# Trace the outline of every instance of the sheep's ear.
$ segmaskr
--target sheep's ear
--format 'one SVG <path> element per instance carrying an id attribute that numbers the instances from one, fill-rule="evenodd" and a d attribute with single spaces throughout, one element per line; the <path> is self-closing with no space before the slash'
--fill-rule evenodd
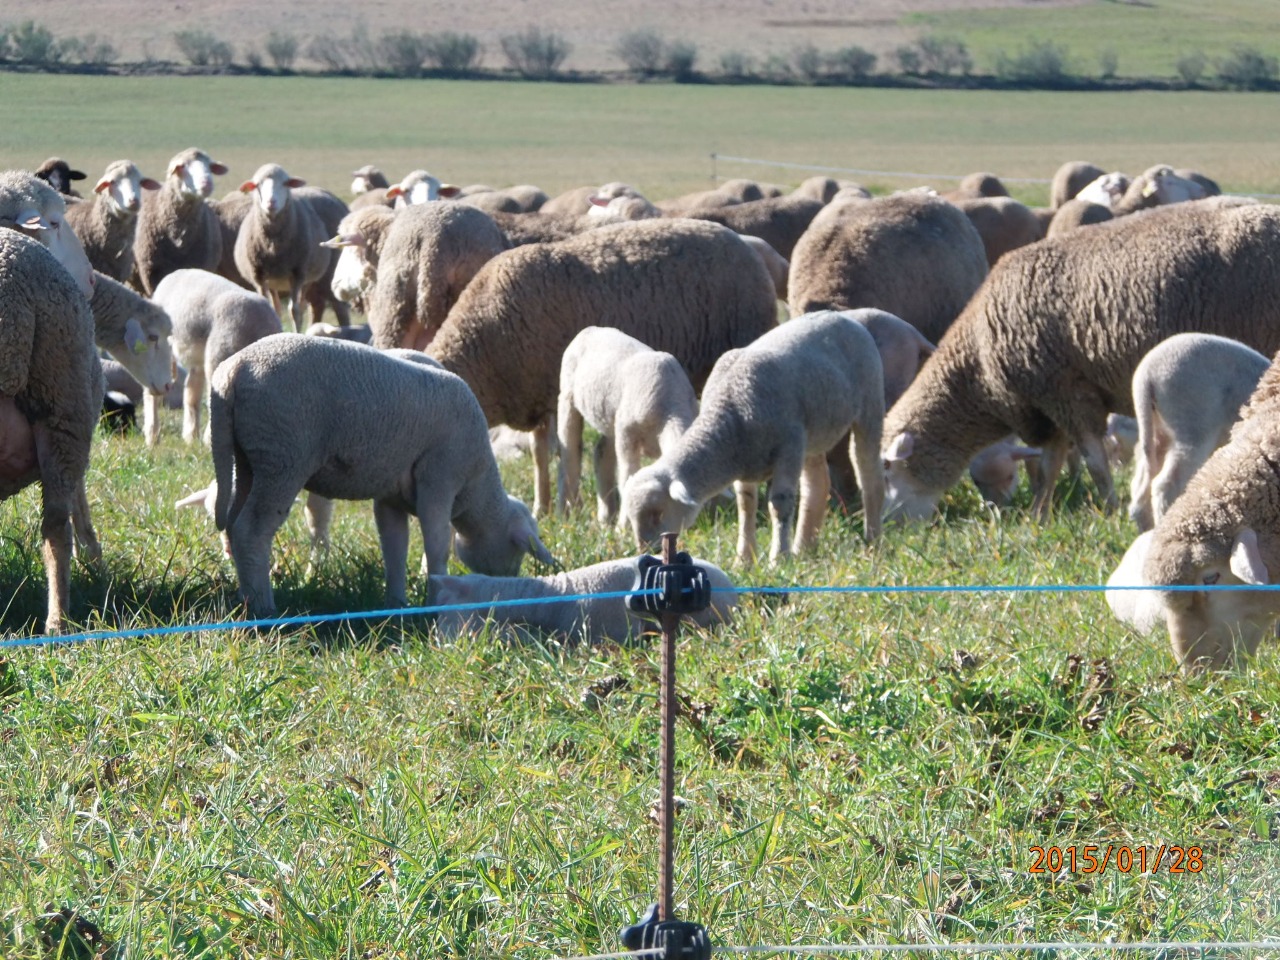
<path id="1" fill-rule="evenodd" d="M 38 211 L 31 209 L 27 209 L 19 212 L 15 217 L 13 222 L 17 228 L 29 230 L 40 230 L 49 229 L 49 223 Z"/>
<path id="2" fill-rule="evenodd" d="M 102 177 L 96 184 L 94 188 L 94 193 L 100 193 L 109 188 L 112 181 L 106 177 Z"/>
<path id="3" fill-rule="evenodd" d="M 180 176 L 185 169 L 185 164 L 181 163 L 173 163 L 171 162 L 166 171 L 166 176 Z"/>
<path id="4" fill-rule="evenodd" d="M 884 459 L 891 462 L 907 460 L 911 456 L 914 446 L 914 435 L 908 431 L 896 436 L 885 451 Z"/>
<path id="5" fill-rule="evenodd" d="M 1040 448 L 1034 448 L 1021 446 L 1010 448 L 1009 453 L 1010 457 L 1016 461 L 1023 461 L 1041 456 L 1042 452 Z"/>
<path id="6" fill-rule="evenodd" d="M 552 566 L 561 566 L 539 538 L 537 531 L 533 529 L 522 529 L 512 535 L 516 545 L 542 563 Z"/>
<path id="7" fill-rule="evenodd" d="M 1142 196 L 1145 198 L 1149 198 L 1157 192 L 1159 188 L 1157 180 L 1153 178 L 1147 181 L 1142 190 Z"/>
<path id="8" fill-rule="evenodd" d="M 153 191 L 160 189 L 161 184 L 157 181 L 151 178 L 143 178 L 139 181 L 139 185 L 144 189 Z"/>
<path id="9" fill-rule="evenodd" d="M 257 184 L 253 180 L 248 180 L 241 184 L 238 190 L 243 193 L 249 193 L 253 191 L 257 188 Z"/>
<path id="10" fill-rule="evenodd" d="M 461 191 L 460 187 L 450 184 L 442 184 L 437 191 L 437 196 L 448 198 L 452 198 L 460 195 Z"/>
<path id="11" fill-rule="evenodd" d="M 599 207 L 607 207 L 609 203 L 608 200 L 595 196 L 588 197 L 590 203 L 594 206 Z"/>
<path id="12" fill-rule="evenodd" d="M 229 168 L 225 164 L 210 160 L 210 171 L 215 175 L 224 175 L 229 172 Z"/>
<path id="13" fill-rule="evenodd" d="M 353 246 L 364 246 L 363 239 L 359 234 L 338 234 L 331 238 L 320 242 L 320 246 L 332 249 L 340 249 Z"/>
<path id="14" fill-rule="evenodd" d="M 387 188 L 385 195 L 388 199 L 402 196 L 405 192 L 400 185 L 394 185 L 394 186 Z"/>
<path id="15" fill-rule="evenodd" d="M 87 178 L 87 175 L 83 172 L 69 168 L 67 174 L 70 180 L 83 180 Z"/>
<path id="16" fill-rule="evenodd" d="M 136 354 L 146 353 L 149 345 L 148 340 L 137 318 L 130 316 L 126 322 L 124 337 L 124 341 L 127 351 Z"/>
<path id="17" fill-rule="evenodd" d="M 691 493 L 683 482 L 678 480 L 673 480 L 669 486 L 668 492 L 670 497 L 677 502 L 690 507 L 695 507 L 699 506 L 699 502 Z"/>
<path id="18" fill-rule="evenodd" d="M 1256 532 L 1251 528 L 1245 528 L 1236 535 L 1232 548 L 1229 565 L 1232 573 L 1244 583 L 1254 585 L 1266 585 L 1270 582 L 1268 570 L 1260 554 Z"/>
<path id="19" fill-rule="evenodd" d="M 292 177 L 285 181 L 286 186 L 292 189 L 301 187 L 306 185 L 306 181 L 302 179 L 294 177 Z"/>

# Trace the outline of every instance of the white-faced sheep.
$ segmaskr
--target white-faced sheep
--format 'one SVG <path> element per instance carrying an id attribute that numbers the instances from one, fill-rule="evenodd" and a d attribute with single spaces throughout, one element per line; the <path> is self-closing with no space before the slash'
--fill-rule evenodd
<path id="1" fill-rule="evenodd" d="M 1132 393 L 1139 434 L 1132 482 L 1129 514 L 1141 531 L 1152 529 L 1215 449 L 1227 442 L 1241 409 L 1269 365 L 1268 358 L 1238 341 L 1210 334 L 1190 333 L 1175 335 L 1161 342 L 1142 359 L 1134 373 Z"/>
<path id="2" fill-rule="evenodd" d="M 27 171 L 0 171 L 0 230 L 10 230 L 23 234 L 45 246 L 70 275 L 85 298 L 91 297 L 94 291 L 95 275 L 82 246 L 74 231 L 65 223 L 66 205 L 62 196 L 45 182 Z"/>
<path id="3" fill-rule="evenodd" d="M 354 198 L 380 188 L 385 191 L 390 185 L 384 173 L 377 167 L 373 165 L 365 165 L 354 171 L 350 191 Z"/>
<path id="4" fill-rule="evenodd" d="M 148 300 L 130 288 L 100 273 L 97 277 L 90 306 L 94 321 L 94 336 L 96 345 L 105 350 L 126 368 L 132 377 L 147 390 L 161 397 L 171 387 L 173 356 L 169 339 L 172 329 L 171 319 L 162 305 Z"/>
<path id="5" fill-rule="evenodd" d="M 1143 209 L 1201 199 L 1207 195 L 1203 187 L 1194 181 L 1178 176 L 1169 165 L 1157 165 L 1145 171 L 1131 182 L 1120 198 L 1111 205 L 1113 215 L 1121 216 Z"/>
<path id="6" fill-rule="evenodd" d="M 184 388 L 182 437 L 188 443 L 195 443 L 200 434 L 200 408 L 215 370 L 224 360 L 249 344 L 282 330 L 280 319 L 266 298 L 246 290 L 218 275 L 202 270 L 179 270 L 165 277 L 156 288 L 152 299 L 167 312 L 173 323 L 172 341 L 175 358 L 188 372 Z M 159 424 L 154 402 L 145 407 L 144 433 L 150 445 L 158 440 Z"/>
<path id="7" fill-rule="evenodd" d="M 71 185 L 73 181 L 83 180 L 87 178 L 84 172 L 71 168 L 67 162 L 59 157 L 49 157 L 34 172 L 36 177 L 46 182 L 57 192 L 65 197 L 79 198 L 80 194 L 73 189 Z"/>
<path id="8" fill-rule="evenodd" d="M 1043 241 L 1005 256 L 941 343 L 936 354 L 886 418 L 889 509 L 910 517 L 929 516 L 940 494 L 960 477 L 965 465 L 978 450 L 1012 432 L 1043 449 L 1035 511 L 1047 513 L 1055 479 L 1072 441 L 1079 447 L 1104 503 L 1116 503 L 1103 438 L 1108 412 L 1130 413 L 1132 373 L 1145 353 L 1170 334 L 1200 330 L 1235 337 L 1267 352 L 1280 346 L 1280 328 L 1272 321 L 1280 284 L 1273 251 L 1280 245 L 1280 211 L 1260 205 L 1228 206 L 1207 201 L 1161 208 Z"/>
<path id="9" fill-rule="evenodd" d="M 566 215 L 576 217 L 583 215 L 590 210 L 593 198 L 607 201 L 617 197 L 625 196 L 640 197 L 641 193 L 629 184 L 616 181 L 597 186 L 585 186 L 572 188 L 544 202 L 540 207 L 538 212 L 546 214 Z"/>
<path id="10" fill-rule="evenodd" d="M 1132 179 L 1123 173 L 1117 171 L 1101 175 L 1084 186 L 1072 199 L 1099 205 L 1111 210 L 1117 207 L 1128 191 L 1132 183 Z M 1065 206 L 1065 202 L 1058 207 Z"/>
<path id="11" fill-rule="evenodd" d="M 134 240 L 138 215 L 141 205 L 142 190 L 158 190 L 160 185 L 156 180 L 143 176 L 135 165 L 127 160 L 117 160 L 109 165 L 94 187 L 95 199 L 71 205 L 67 211 L 67 221 L 76 232 L 94 269 L 120 282 L 127 282 L 134 271 Z"/>
<path id="12" fill-rule="evenodd" d="M 584 422 L 600 433 L 594 459 L 598 505 L 597 516 L 601 523 L 612 523 L 617 515 L 619 490 L 640 467 L 642 457 L 656 458 L 670 452 L 697 412 L 697 397 L 684 370 L 674 356 L 655 350 L 616 329 L 592 326 L 581 331 L 568 345 L 562 359 L 556 424 L 561 453 L 559 499 L 562 511 L 578 503 Z"/>
<path id="13" fill-rule="evenodd" d="M 385 195 L 387 199 L 393 201 L 396 208 L 420 204 L 457 196 L 460 189 L 453 185 L 445 184 L 425 170 L 415 170 L 405 176 L 399 183 L 388 188 Z"/>
<path id="14" fill-rule="evenodd" d="M 733 481 L 739 506 L 738 558 L 743 563 L 754 562 L 758 483 L 769 481 L 769 504 L 772 523 L 771 561 L 813 547 L 826 510 L 829 487 L 826 453 L 851 432 L 850 455 L 863 496 L 865 538 L 872 542 L 879 534 L 884 479 L 878 453 L 884 409 L 881 363 L 872 337 L 861 324 L 832 310 L 800 317 L 773 330 L 746 347 L 727 352 L 717 362 L 705 386 L 698 415 L 670 452 L 633 475 L 622 491 L 622 510 L 641 546 L 649 545 L 664 531 L 681 529 L 692 523 L 702 504 Z M 800 519 L 790 537 L 798 502 Z"/>
<path id="15" fill-rule="evenodd" d="M 442 611 L 435 616 L 435 627 L 443 636 L 452 637 L 478 629 L 486 621 L 532 628 L 582 643 L 624 642 L 657 629 L 656 623 L 628 610 L 625 598 L 615 595 L 635 587 L 640 569 L 638 558 L 612 560 L 548 576 L 507 578 L 478 575 L 429 577 L 429 603 L 434 606 L 455 606 L 497 602 L 510 604 L 484 609 Z M 738 604 L 732 581 L 718 566 L 696 557 L 693 562 L 704 568 L 711 591 L 711 606 L 689 616 L 690 623 L 710 629 L 728 622 Z M 548 602 L 559 597 L 587 597 L 573 602 Z M 509 603 L 523 598 L 532 601 L 526 605 Z M 594 593 L 614 596 L 594 597 Z"/>
<path id="16" fill-rule="evenodd" d="M 890 312 L 917 327 L 927 339 L 936 342 L 981 283 L 988 270 L 983 240 L 969 219 L 953 204 L 932 196 L 914 193 L 871 200 L 833 201 L 814 220 L 792 253 L 789 280 L 789 307 L 793 316 L 817 310 L 874 307 Z"/>
<path id="17" fill-rule="evenodd" d="M 169 162 L 165 179 L 160 190 L 146 195 L 139 213 L 134 248 L 138 280 L 144 293 L 150 295 L 163 277 L 177 269 L 194 268 L 217 271 L 222 257 L 222 232 L 216 212 L 205 200 L 214 190 L 213 176 L 227 173 L 226 166 L 215 161 L 205 152 L 193 147 L 178 153 Z"/>
<path id="18" fill-rule="evenodd" d="M 535 432 L 535 497 L 539 513 L 550 509 L 549 455 L 550 420 L 557 402 L 561 356 L 571 339 L 587 325 L 610 325 L 678 358 L 697 388 L 723 351 L 747 344 L 776 324 L 774 287 L 758 257 L 732 230 L 703 221 L 658 219 L 609 225 L 559 243 L 528 245 L 501 253 L 484 265 L 467 286 L 430 346 L 429 353 L 471 385 L 491 425 L 503 424 Z"/>
<path id="19" fill-rule="evenodd" d="M 1050 207 L 1055 210 L 1074 197 L 1089 184 L 1105 174 L 1104 170 L 1094 164 L 1082 161 L 1071 161 L 1061 165 L 1055 173 L 1050 187 Z"/>
<path id="20" fill-rule="evenodd" d="M 478 573 L 515 575 L 526 552 L 551 563 L 528 508 L 506 494 L 488 443 L 485 417 L 466 384 L 407 350 L 389 354 L 357 344 L 322 338 L 280 334 L 255 342 L 222 364 L 214 374 L 211 401 L 212 448 L 216 482 L 215 522 L 228 533 L 241 589 L 252 616 L 270 616 L 276 612 L 269 579 L 271 542 L 298 492 L 304 488 L 328 499 L 372 499 L 387 576 L 387 603 L 405 604 L 409 516 L 419 517 L 428 574 L 445 572 L 453 524 L 458 558 Z"/>
<path id="21" fill-rule="evenodd" d="M 371 206 L 351 210 L 342 220 L 335 235 L 323 242 L 323 246 L 339 250 L 331 285 L 334 295 L 345 302 L 360 304 L 371 294 L 376 283 L 377 267 L 385 240 L 396 214 L 392 209 L 384 206 Z"/>
<path id="22" fill-rule="evenodd" d="M 329 235 L 320 217 L 305 198 L 293 196 L 292 191 L 305 185 L 305 181 L 291 176 L 278 164 L 264 164 L 240 188 L 243 193 L 254 195 L 255 203 L 238 230 L 235 251 L 236 266 L 241 275 L 250 281 L 258 294 L 269 299 L 282 319 L 281 300 L 287 299 L 295 331 L 305 330 L 303 288 L 321 279 L 330 268 L 334 253 L 321 245 Z"/>

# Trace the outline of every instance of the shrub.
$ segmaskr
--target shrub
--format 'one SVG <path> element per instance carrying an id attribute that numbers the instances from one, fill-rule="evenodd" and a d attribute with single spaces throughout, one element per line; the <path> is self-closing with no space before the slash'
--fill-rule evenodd
<path id="1" fill-rule="evenodd" d="M 264 68 L 264 54 L 255 46 L 250 46 L 244 49 L 243 54 L 245 62 L 251 71 L 256 72 L 263 72 Z"/>
<path id="2" fill-rule="evenodd" d="M 233 47 L 228 43 L 221 40 L 210 32 L 202 30 L 187 30 L 174 33 L 173 37 L 180 54 L 186 58 L 191 65 L 199 67 L 225 67 L 233 60 Z"/>
<path id="3" fill-rule="evenodd" d="M 292 70 L 298 54 L 299 46 L 297 38 L 292 35 L 271 31 L 265 43 L 265 51 L 275 68 L 282 72 Z"/>
<path id="4" fill-rule="evenodd" d="M 614 52 L 630 71 L 639 74 L 649 76 L 657 74 L 661 67 L 666 46 L 662 37 L 654 29 L 646 28 L 625 33 L 620 38 Z"/>
<path id="5" fill-rule="evenodd" d="M 308 58 L 319 63 L 327 70 L 333 72 L 341 72 L 349 69 L 349 63 L 346 45 L 343 41 L 331 35 L 326 34 L 313 37 L 309 43 L 306 52 Z"/>
<path id="6" fill-rule="evenodd" d="M 1183 84 L 1188 87 L 1196 85 L 1202 77 L 1207 66 L 1207 58 L 1202 51 L 1194 51 L 1180 57 L 1175 64 L 1175 69 Z"/>
<path id="7" fill-rule="evenodd" d="M 678 81 L 686 81 L 694 75 L 694 67 L 697 57 L 697 47 L 692 42 L 678 41 L 667 46 L 664 65 L 665 71 Z"/>
<path id="8" fill-rule="evenodd" d="M 377 49 L 378 60 L 391 73 L 400 77 L 415 77 L 420 75 L 427 55 L 426 36 L 407 30 L 385 32 L 378 42 Z"/>
<path id="9" fill-rule="evenodd" d="M 560 35 L 549 31 L 545 32 L 533 25 L 521 33 L 501 36 L 501 47 L 512 68 L 526 78 L 545 79 L 555 74 L 571 50 L 571 45 Z"/>
<path id="10" fill-rule="evenodd" d="M 1060 84 L 1070 76 L 1068 65 L 1069 54 L 1065 47 L 1052 41 L 1034 40 L 1017 55 L 1010 57 L 1001 52 L 996 57 L 996 73 L 1000 78 L 1017 82 L 1039 84 Z"/>
<path id="11" fill-rule="evenodd" d="M 905 74 L 918 75 L 923 71 L 923 61 L 919 49 L 913 45 L 898 46 L 893 52 L 892 56 L 900 72 Z"/>
<path id="12" fill-rule="evenodd" d="M 1217 63 L 1217 76 L 1226 86 L 1246 90 L 1265 88 L 1275 83 L 1280 72 L 1276 58 L 1265 55 L 1255 48 L 1249 47 L 1236 47 L 1231 54 Z"/>
<path id="13" fill-rule="evenodd" d="M 0 59 L 7 59 L 9 55 L 9 33 L 10 27 L 6 24 L 0 24 Z"/>
<path id="14" fill-rule="evenodd" d="M 878 56 L 859 46 L 849 46 L 836 51 L 824 57 L 824 65 L 827 71 L 833 78 L 849 82 L 864 78 L 874 70 Z"/>
<path id="15" fill-rule="evenodd" d="M 766 79 L 772 82 L 788 82 L 794 77 L 791 65 L 787 58 L 772 53 L 762 64 L 760 74 Z"/>
<path id="16" fill-rule="evenodd" d="M 80 49 L 79 54 L 81 62 L 98 66 L 104 66 L 115 62 L 119 58 L 119 53 L 112 43 L 94 33 L 89 33 L 80 40 Z"/>
<path id="17" fill-rule="evenodd" d="M 965 44 L 957 38 L 934 35 L 928 35 L 918 39 L 915 45 L 919 55 L 919 66 L 927 73 L 950 74 L 954 73 L 967 74 L 972 70 L 972 59 Z"/>
<path id="18" fill-rule="evenodd" d="M 432 66 L 440 70 L 452 73 L 467 73 L 479 67 L 483 52 L 483 48 L 478 38 L 470 34 L 448 32 L 426 35 L 426 60 Z"/>
<path id="19" fill-rule="evenodd" d="M 814 44 L 805 44 L 795 48 L 791 51 L 790 60 L 796 74 L 807 82 L 814 82 L 821 78 L 823 70 L 823 56 Z"/>
<path id="20" fill-rule="evenodd" d="M 731 50 L 721 54 L 719 61 L 720 70 L 725 76 L 738 78 L 751 76 L 754 65 L 754 59 L 747 54 L 738 50 Z"/>
<path id="21" fill-rule="evenodd" d="M 1098 52 L 1099 72 L 1100 78 L 1106 80 L 1112 79 L 1116 76 L 1118 68 L 1118 55 L 1114 49 L 1106 48 Z"/>
<path id="22" fill-rule="evenodd" d="M 26 20 L 10 28 L 9 45 L 12 57 L 19 62 L 40 65 L 48 65 L 58 63 L 63 57 L 63 48 L 50 30 L 32 20 Z"/>
<path id="23" fill-rule="evenodd" d="M 372 40 L 368 32 L 368 28 L 363 22 L 359 22 L 353 29 L 350 37 L 344 44 L 348 59 L 354 69 L 362 69 L 369 72 L 379 72 L 383 67 L 380 46 Z"/>

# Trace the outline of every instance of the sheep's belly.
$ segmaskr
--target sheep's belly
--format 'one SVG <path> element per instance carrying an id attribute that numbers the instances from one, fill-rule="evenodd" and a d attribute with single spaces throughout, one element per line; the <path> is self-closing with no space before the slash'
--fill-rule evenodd
<path id="1" fill-rule="evenodd" d="M 377 472 L 364 460 L 356 461 L 345 458 L 333 458 L 327 462 L 308 479 L 304 488 L 330 499 L 359 500 L 392 500 L 403 509 L 407 509 L 405 494 L 405 479 L 411 475 L 407 471 L 401 476 L 384 476 Z"/>
<path id="2" fill-rule="evenodd" d="M 0 497 L 8 497 L 29 485 L 38 477 L 38 463 L 34 435 L 30 424 L 16 406 L 12 398 L 0 396 Z"/>

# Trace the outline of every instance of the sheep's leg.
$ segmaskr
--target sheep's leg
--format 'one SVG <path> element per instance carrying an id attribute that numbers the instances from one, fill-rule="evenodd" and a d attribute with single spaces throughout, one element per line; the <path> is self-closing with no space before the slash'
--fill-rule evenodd
<path id="1" fill-rule="evenodd" d="M 1216 449 L 1215 437 L 1198 446 L 1175 445 L 1167 452 L 1161 469 L 1150 483 L 1150 506 L 1153 523 L 1157 522 L 1186 488 L 1190 480 Z"/>
<path id="2" fill-rule="evenodd" d="M 615 439 L 607 436 L 599 436 L 593 452 L 597 488 L 597 518 L 599 522 L 606 525 L 615 522 L 623 522 L 623 518 L 619 516 L 622 482 L 618 474 L 618 458 L 615 448 Z"/>
<path id="3" fill-rule="evenodd" d="M 557 426 L 560 449 L 558 480 L 558 499 L 561 512 L 567 514 L 570 508 L 578 506 L 580 498 L 581 466 L 584 422 L 581 413 L 573 407 L 570 395 L 563 394 L 560 401 L 557 418 Z"/>
<path id="4" fill-rule="evenodd" d="M 270 581 L 270 553 L 275 534 L 286 518 L 295 494 L 275 485 L 269 487 L 263 478 L 257 478 L 244 500 L 242 507 L 228 530 L 232 555 L 236 568 L 241 594 L 253 618 L 272 618 L 277 612 Z"/>
<path id="5" fill-rule="evenodd" d="M 1105 512 L 1111 513 L 1118 507 L 1118 501 L 1111 473 L 1109 459 L 1101 435 L 1090 434 L 1081 438 L 1078 445 L 1086 466 L 1096 488 Z"/>
<path id="6" fill-rule="evenodd" d="M 416 507 L 423 543 L 424 557 L 427 575 L 446 575 L 448 571 L 448 558 L 452 544 L 451 513 L 452 497 L 420 488 L 417 496 Z"/>
<path id="7" fill-rule="evenodd" d="M 1051 505 L 1057 479 L 1067 455 L 1070 442 L 1062 435 L 1041 445 L 1037 480 L 1038 484 L 1031 507 L 1033 515 L 1042 522 L 1048 520 L 1051 510 Z"/>
<path id="8" fill-rule="evenodd" d="M 535 503 L 534 512 L 536 516 L 545 516 L 550 513 L 551 502 L 549 470 L 550 450 L 550 438 L 552 430 L 552 417 L 548 416 L 532 430 L 532 448 L 535 467 L 534 485 Z"/>
<path id="9" fill-rule="evenodd" d="M 632 430 L 623 430 L 615 439 L 616 453 L 614 458 L 617 468 L 611 493 L 615 512 L 620 498 L 620 492 L 631 476 L 641 469 L 644 446 L 643 436 Z"/>
<path id="10" fill-rule="evenodd" d="M 739 531 L 737 547 L 737 554 L 739 562 L 747 566 L 754 565 L 756 553 L 756 518 L 758 506 L 758 483 L 745 481 L 734 481 L 734 488 L 738 507 Z"/>
<path id="11" fill-rule="evenodd" d="M 200 428 L 200 409 L 205 389 L 205 372 L 201 365 L 193 365 L 189 371 L 184 385 L 183 406 L 183 440 L 189 444 L 196 442 Z"/>
<path id="12" fill-rule="evenodd" d="M 74 464 L 85 464 L 85 457 L 75 450 L 62 450 L 69 438 L 52 435 L 41 423 L 32 426 L 42 490 L 42 551 L 47 580 L 48 599 L 45 629 L 48 634 L 59 634 L 66 628 L 66 611 L 69 605 L 69 589 L 71 554 L 71 521 L 79 490 L 83 488 L 83 470 L 76 471 Z"/>
<path id="13" fill-rule="evenodd" d="M 1129 509 L 1129 516 L 1141 532 L 1145 532 L 1153 527 L 1154 521 L 1151 474 L 1143 447 L 1139 444 L 1134 451 L 1134 464 L 1131 482 L 1131 493 Z"/>
<path id="14" fill-rule="evenodd" d="M 159 409 L 161 395 L 147 389 L 144 393 L 144 426 L 143 431 L 147 447 L 154 447 L 158 442 L 160 432 Z"/>
<path id="15" fill-rule="evenodd" d="M 290 285 L 289 298 L 290 309 L 295 331 L 300 334 L 305 332 L 307 325 L 305 315 L 306 306 L 302 294 L 302 282 L 297 278 L 293 278 Z"/>
<path id="16" fill-rule="evenodd" d="M 79 554 L 89 561 L 95 563 L 101 559 L 102 551 L 92 520 L 83 477 L 77 489 L 72 515 L 72 523 Z"/>
<path id="17" fill-rule="evenodd" d="M 770 563 L 775 563 L 790 552 L 792 528 L 795 517 L 800 476 L 803 468 L 803 450 L 786 452 L 781 460 L 775 464 L 772 478 L 769 483 L 768 499 L 771 523 Z M 801 458 L 793 458 L 793 453 L 799 453 Z"/>
<path id="18" fill-rule="evenodd" d="M 407 604 L 408 515 L 403 511 L 382 501 L 374 501 L 374 516 L 380 542 L 386 581 L 385 603 L 389 607 L 401 607 Z"/>
<path id="19" fill-rule="evenodd" d="M 328 554 L 330 547 L 329 529 L 331 525 L 334 508 L 333 501 L 308 490 L 304 508 L 304 516 L 311 539 L 311 549 L 307 573 L 308 577 L 314 576 L 319 565 Z"/>
<path id="20" fill-rule="evenodd" d="M 881 437 L 879 428 L 870 431 L 863 425 L 856 423 L 851 428 L 849 457 L 854 467 L 861 496 L 864 516 L 864 539 L 869 543 L 874 542 L 881 534 L 884 508 L 885 486 L 884 470 L 880 452 Z"/>
<path id="21" fill-rule="evenodd" d="M 819 531 L 826 513 L 827 501 L 830 491 L 830 482 L 825 451 L 805 459 L 801 477 L 799 503 L 799 517 L 792 546 L 793 553 L 801 553 L 816 547 Z"/>

